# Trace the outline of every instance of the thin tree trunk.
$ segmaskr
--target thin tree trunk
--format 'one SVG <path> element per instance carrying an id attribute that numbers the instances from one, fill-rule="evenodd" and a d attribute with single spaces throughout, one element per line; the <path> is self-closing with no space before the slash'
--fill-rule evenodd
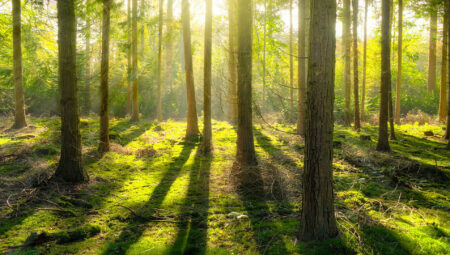
<path id="1" fill-rule="evenodd" d="M 231 123 L 236 124 L 237 122 L 237 62 L 236 57 L 237 57 L 236 53 L 237 47 L 237 36 L 236 34 L 237 30 L 236 7 L 237 3 L 236 0 L 228 0 L 229 31 L 229 55 L 228 59 L 229 79 L 229 95 L 231 108 L 230 121 Z"/>
<path id="2" fill-rule="evenodd" d="M 289 47 L 290 57 L 289 55 L 290 63 L 290 105 L 289 118 L 289 122 L 293 123 L 294 121 L 294 73 L 293 68 L 294 70 L 293 57 L 293 17 L 292 13 L 293 9 L 293 0 L 290 0 L 289 5 L 290 3 L 290 10 L 289 8 L 290 16 L 290 20 L 289 41 Z"/>
<path id="3" fill-rule="evenodd" d="M 83 182 L 89 179 L 88 175 L 82 165 L 81 148 L 81 139 L 79 127 L 79 114 L 77 93 L 76 64 L 76 30 L 75 7 L 74 0 L 57 0 L 58 32 L 59 77 L 61 100 L 61 154 L 58 166 L 55 173 L 56 177 L 68 182 Z"/>
<path id="4" fill-rule="evenodd" d="M 443 123 L 445 120 L 447 113 L 447 108 L 446 110 L 447 102 L 447 55 L 448 33 L 448 20 L 449 18 L 448 13 L 444 13 L 443 24 L 443 33 L 442 54 L 441 77 L 440 93 L 439 116 L 439 122 Z"/>
<path id="5" fill-rule="evenodd" d="M 132 56 L 132 69 L 131 73 L 132 83 L 132 110 L 131 121 L 139 121 L 139 116 L 138 93 L 138 87 L 137 70 L 138 66 L 137 45 L 137 0 L 132 0 L 132 42 L 131 46 Z"/>
<path id="6" fill-rule="evenodd" d="M 351 126 L 351 66 L 351 23 L 350 0 L 344 0 L 343 15 L 344 15 L 343 22 L 343 38 L 344 60 L 344 87 L 345 101 L 344 118 L 344 122 L 345 126 Z"/>
<path id="7" fill-rule="evenodd" d="M 91 64 L 91 47 L 90 43 L 91 31 L 90 25 L 91 26 L 89 17 L 87 17 L 86 20 L 86 31 L 85 52 L 86 57 L 85 70 L 85 106 L 84 113 L 89 114 L 91 109 L 90 88 L 90 82 L 91 76 L 90 72 Z"/>
<path id="8" fill-rule="evenodd" d="M 101 70 L 101 78 L 100 91 L 101 95 L 100 118 L 100 139 L 98 151 L 102 153 L 109 151 L 110 147 L 109 140 L 109 107 L 108 102 L 109 94 L 108 96 L 109 70 L 109 48 L 110 26 L 110 14 L 111 0 L 103 0 L 103 11 L 102 34 L 102 47 Z"/>
<path id="9" fill-rule="evenodd" d="M 361 106 L 361 113 L 360 115 L 361 121 L 365 121 L 365 105 L 366 85 L 366 76 L 367 56 L 367 27 L 368 7 L 368 0 L 365 0 L 365 5 L 364 26 L 364 40 L 363 67 L 363 76 L 362 85 Z"/>
<path id="10" fill-rule="evenodd" d="M 161 91 L 162 83 L 161 85 L 162 80 L 161 73 L 162 69 L 161 71 L 162 62 L 161 64 L 162 58 L 162 48 L 163 18 L 163 0 L 159 0 L 159 16 L 158 37 L 158 62 L 157 89 L 157 117 L 159 121 L 162 121 L 162 106 L 161 99 L 162 95 Z"/>
<path id="11" fill-rule="evenodd" d="M 377 151 L 390 151 L 388 136 L 388 111 L 389 91 L 391 79 L 390 56 L 390 21 L 389 23 L 390 15 L 390 0 L 382 0 L 382 16 L 381 39 L 381 76 L 380 99 L 379 128 L 379 134 L 377 146 Z"/>
<path id="12" fill-rule="evenodd" d="M 304 241 L 317 240 L 322 240 L 335 237 L 338 233 L 334 212 L 333 195 L 332 161 L 333 157 L 333 125 L 334 82 L 335 70 L 335 47 L 336 0 L 311 0 L 310 47 L 308 77 L 308 90 L 306 108 L 305 164 L 303 178 L 302 208 L 300 230 L 300 239 Z"/>
<path id="13" fill-rule="evenodd" d="M 132 112 L 132 61 L 131 38 L 132 37 L 131 32 L 131 0 L 127 0 L 127 114 L 131 116 Z"/>
<path id="14" fill-rule="evenodd" d="M 22 59 L 21 36 L 21 4 L 20 0 L 13 0 L 12 3 L 13 29 L 13 61 L 14 83 L 15 107 L 15 121 L 12 127 L 18 129 L 27 126 L 25 115 L 23 82 L 22 65 Z"/>
<path id="15" fill-rule="evenodd" d="M 206 0 L 205 28 L 205 38 L 204 61 L 204 119 L 203 140 L 202 149 L 203 153 L 208 154 L 211 152 L 212 146 L 212 138 L 211 115 L 211 77 L 212 45 L 212 0 Z"/>
<path id="16" fill-rule="evenodd" d="M 238 116 L 237 139 L 237 151 L 236 158 L 238 163 L 242 165 L 254 165 L 257 163 L 256 159 L 252 126 L 252 23 L 253 19 L 252 6 L 252 0 L 239 0 L 237 11 L 238 15 Z"/>
<path id="17" fill-rule="evenodd" d="M 167 15 L 166 19 L 167 21 L 166 25 L 167 29 L 166 35 L 167 34 L 167 41 L 166 48 L 167 46 L 166 58 L 165 85 L 166 83 L 168 90 L 172 90 L 172 72 L 173 56 L 172 57 L 173 48 L 173 0 L 168 0 L 167 5 Z"/>
<path id="18" fill-rule="evenodd" d="M 358 72 L 359 74 L 358 65 L 358 38 L 357 34 L 358 20 L 358 0 L 352 0 L 353 8 L 353 61 L 354 67 L 353 71 L 354 85 L 354 122 L 355 122 L 354 126 L 355 130 L 360 130 L 360 117 L 359 112 L 360 114 L 359 105 L 359 87 Z"/>
<path id="19" fill-rule="evenodd" d="M 263 31 L 263 61 L 262 65 L 263 69 L 262 82 L 263 82 L 262 91 L 262 99 L 261 110 L 264 110 L 265 106 L 265 97 L 266 91 L 265 93 L 266 85 L 266 46 L 267 26 L 267 0 L 264 0 L 264 12 Z"/>
<path id="20" fill-rule="evenodd" d="M 448 85 L 447 94 L 447 121 L 445 138 L 449 140 L 448 142 L 447 149 L 450 149 L 450 42 L 448 43 L 447 44 L 447 76 L 448 74 L 447 81 Z M 447 36 L 449 36 L 450 38 L 450 4 L 447 0 L 446 3 L 445 8 L 445 12 L 448 18 L 447 21 Z"/>
<path id="21" fill-rule="evenodd" d="M 398 16 L 399 14 L 398 21 L 398 56 L 397 73 L 396 94 L 395 115 L 395 122 L 396 124 L 400 124 L 400 112 L 401 114 L 400 107 L 401 92 L 402 72 L 402 38 L 403 16 L 403 0 L 398 0 L 399 11 Z"/>
<path id="22" fill-rule="evenodd" d="M 187 102 L 188 108 L 187 119 L 187 123 L 186 138 L 191 138 L 198 135 L 199 133 L 197 118 L 196 106 L 195 91 L 192 60 L 191 41 L 189 0 L 182 0 L 182 15 L 183 35 L 185 63 L 186 80 L 187 94 Z"/>
<path id="23" fill-rule="evenodd" d="M 436 84 L 436 48 L 437 26 L 437 13 L 434 9 L 430 14 L 430 37 L 429 48 L 428 69 L 428 91 L 430 92 L 435 90 Z"/>
<path id="24" fill-rule="evenodd" d="M 142 57 L 144 57 L 145 49 L 145 27 L 144 18 L 146 17 L 145 14 L 146 5 L 145 1 L 147 0 L 141 0 L 139 13 L 140 17 L 140 46 L 139 55 Z"/>
<path id="25" fill-rule="evenodd" d="M 390 139 L 394 140 L 396 139 L 394 125 L 394 112 L 393 107 L 392 86 L 392 79 L 389 83 L 388 93 L 388 118 L 390 130 Z M 393 26 L 394 10 L 393 5 L 394 7 L 393 0 L 390 0 L 390 17 L 389 21 L 390 31 L 393 31 L 392 26 Z M 393 42 L 391 34 L 390 35 L 390 43 L 391 47 L 390 52 L 392 51 L 393 46 Z M 392 60 L 394 56 L 392 53 Z"/>
<path id="26" fill-rule="evenodd" d="M 306 28 L 306 9 L 305 2 L 310 0 L 299 0 L 298 13 L 298 25 L 299 29 L 298 36 L 298 111 L 297 130 L 297 134 L 301 136 L 305 136 L 305 121 L 306 83 Z"/>

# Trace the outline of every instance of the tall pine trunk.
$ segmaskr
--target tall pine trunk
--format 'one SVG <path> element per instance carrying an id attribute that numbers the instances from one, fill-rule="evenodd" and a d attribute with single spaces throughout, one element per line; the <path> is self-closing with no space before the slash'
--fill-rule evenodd
<path id="1" fill-rule="evenodd" d="M 100 115 L 100 140 L 98 149 L 100 153 L 108 152 L 110 148 L 109 137 L 109 106 L 108 102 L 109 94 L 108 96 L 109 68 L 109 48 L 110 26 L 110 16 L 111 0 L 103 0 L 103 11 L 102 34 L 102 46 L 101 69 L 101 75 L 100 92 L 101 96 Z"/>
<path id="2" fill-rule="evenodd" d="M 139 116 L 138 93 L 138 80 L 137 76 L 138 70 L 137 71 L 138 66 L 137 43 L 137 0 L 132 0 L 132 41 L 131 45 L 132 59 L 132 69 L 131 73 L 132 83 L 132 108 L 131 121 L 139 121 Z"/>
<path id="3" fill-rule="evenodd" d="M 159 14 L 158 35 L 158 64 L 157 85 L 157 117 L 159 121 L 162 121 L 162 98 L 161 100 L 162 95 L 161 91 L 162 83 L 161 71 L 162 62 L 161 64 L 162 58 L 162 48 L 163 18 L 163 0 L 159 0 Z"/>
<path id="4" fill-rule="evenodd" d="M 237 151 L 236 158 L 238 163 L 242 165 L 256 165 L 256 159 L 252 126 L 252 24 L 253 20 L 252 5 L 252 0 L 240 0 L 237 8 L 238 20 L 238 116 L 237 139 Z"/>
<path id="5" fill-rule="evenodd" d="M 263 67 L 262 73 L 263 71 L 262 78 L 262 99 L 261 110 L 264 110 L 265 108 L 266 86 L 266 47 L 267 27 L 267 0 L 264 0 L 264 11 L 263 30 L 263 58 L 262 69 Z"/>
<path id="6" fill-rule="evenodd" d="M 212 146 L 212 138 L 211 115 L 211 77 L 212 45 L 212 0 L 206 0 L 205 28 L 205 37 L 204 60 L 204 118 L 203 140 L 202 149 L 203 153 L 207 154 L 211 152 Z"/>
<path id="7" fill-rule="evenodd" d="M 61 100 L 61 154 L 55 176 L 69 182 L 83 182 L 89 179 L 88 175 L 82 165 L 81 149 L 81 139 L 79 127 L 79 114 L 77 92 L 78 94 L 76 72 L 76 30 L 75 7 L 74 0 L 57 0 L 58 32 L 58 46 L 59 68 L 59 77 Z"/>
<path id="8" fill-rule="evenodd" d="M 437 23 L 437 12 L 436 10 L 432 10 L 430 14 L 430 26 L 429 41 L 428 74 L 428 91 L 431 92 L 435 90 L 436 84 L 436 51 Z"/>
<path id="9" fill-rule="evenodd" d="M 390 151 L 389 141 L 388 136 L 388 111 L 389 91 L 391 80 L 390 52 L 390 7 L 390 0 L 382 0 L 382 16 L 381 39 L 381 79 L 380 96 L 380 100 L 379 127 L 379 132 L 378 141 L 376 149 L 379 151 Z"/>
<path id="10" fill-rule="evenodd" d="M 290 69 L 289 70 L 290 78 L 289 82 L 290 100 L 290 101 L 289 122 L 293 123 L 294 121 L 294 84 L 293 86 L 294 80 L 294 76 L 293 49 L 293 13 L 292 15 L 293 7 L 293 0 L 290 0 L 289 4 L 290 8 L 289 10 L 290 16 L 289 15 L 290 19 L 289 40 L 289 50 L 290 54 L 289 59 L 289 64 Z"/>
<path id="11" fill-rule="evenodd" d="M 85 98 L 85 103 L 84 112 L 89 115 L 91 108 L 90 82 L 91 76 L 90 72 L 91 64 L 91 47 L 90 43 L 91 31 L 90 25 L 91 26 L 89 17 L 86 17 L 86 28 L 85 49 L 86 60 L 85 65 L 85 94 L 84 92 Z"/>
<path id="12" fill-rule="evenodd" d="M 131 0 L 127 0 L 127 108 L 127 114 L 131 116 L 132 112 L 132 62 L 131 37 Z"/>
<path id="13" fill-rule="evenodd" d="M 333 198 L 332 162 L 333 154 L 333 114 L 334 92 L 335 60 L 335 47 L 336 0 L 311 0 L 310 44 L 308 66 L 308 90 L 306 106 L 305 164 L 303 178 L 302 208 L 300 230 L 300 239 L 305 241 L 314 240 L 322 240 L 335 237 L 338 233 L 334 211 Z"/>
<path id="14" fill-rule="evenodd" d="M 237 25 L 236 12 L 237 4 L 236 0 L 228 0 L 228 4 L 229 4 L 228 8 L 229 28 L 229 46 L 228 59 L 229 81 L 229 94 L 230 110 L 230 114 L 229 118 L 231 123 L 236 124 L 237 122 L 237 59 L 236 61 L 237 55 L 236 53 L 237 49 Z"/>
<path id="15" fill-rule="evenodd" d="M 357 34 L 358 20 L 358 0 L 352 0 L 353 8 L 353 65 L 354 63 L 353 70 L 354 99 L 354 129 L 359 130 L 360 130 L 360 123 L 359 98 L 359 80 L 358 73 L 359 73 L 358 66 L 358 38 Z"/>
<path id="16" fill-rule="evenodd" d="M 193 70 L 191 44 L 190 19 L 189 0 L 182 0 L 182 14 L 183 36 L 184 52 L 185 68 L 186 76 L 187 98 L 188 111 L 187 114 L 187 123 L 186 138 L 191 138 L 198 135 L 199 131 L 198 127 L 196 107 L 195 90 L 193 72 Z"/>
<path id="17" fill-rule="evenodd" d="M 399 11 L 398 16 L 399 14 L 398 21 L 398 47 L 397 56 L 398 60 L 397 69 L 397 74 L 396 93 L 395 114 L 394 118 L 396 124 L 400 124 L 400 113 L 401 115 L 400 106 L 401 94 L 402 72 L 402 42 L 403 32 L 402 34 L 403 28 L 402 30 L 403 22 L 403 0 L 398 0 Z"/>
<path id="18" fill-rule="evenodd" d="M 21 4 L 20 0 L 13 0 L 12 3 L 13 29 L 13 62 L 14 84 L 15 106 L 15 119 L 13 127 L 18 129 L 27 126 L 25 115 L 23 82 L 22 65 L 22 59 L 21 36 Z"/>
<path id="19" fill-rule="evenodd" d="M 298 25 L 299 29 L 298 36 L 298 109 L 297 130 L 297 134 L 301 136 L 305 136 L 305 122 L 306 84 L 306 9 L 305 2 L 310 0 L 299 0 L 298 13 Z"/>
<path id="20" fill-rule="evenodd" d="M 448 42 L 447 45 L 447 81 L 448 85 L 447 92 L 447 121 L 445 138 L 449 140 L 448 142 L 447 149 L 450 149 L 450 42 Z M 446 2 L 445 9 L 445 13 L 448 17 L 447 22 L 447 35 L 450 36 L 450 4 L 447 0 Z"/>
<path id="21" fill-rule="evenodd" d="M 173 0 L 168 0 L 167 2 L 167 6 L 166 25 L 167 29 L 166 34 L 167 34 L 166 55 L 166 59 L 165 82 L 167 89 L 171 90 L 172 88 L 172 72 L 173 56 L 172 57 L 173 48 Z"/>
<path id="22" fill-rule="evenodd" d="M 361 101 L 361 110 L 360 117 L 361 121 L 365 121 L 365 105 L 366 85 L 366 79 L 367 59 L 367 30 L 368 4 L 368 0 L 365 0 L 364 21 L 364 39 L 363 46 L 364 50 L 363 55 L 363 71 Z"/>
<path id="23" fill-rule="evenodd" d="M 344 0 L 343 13 L 344 17 L 343 18 L 343 39 L 344 61 L 344 94 L 345 100 L 344 119 L 344 123 L 347 127 L 351 125 L 351 83 L 351 27 L 351 23 L 350 0 Z"/>
<path id="24" fill-rule="evenodd" d="M 392 79 L 389 83 L 388 94 L 388 119 L 390 130 L 390 139 L 394 140 L 396 139 L 394 125 L 394 112 L 393 107 L 392 86 Z M 389 21 L 390 31 L 392 31 L 393 22 L 394 14 L 394 7 L 393 9 L 394 4 L 393 0 L 390 0 L 390 16 Z M 390 52 L 392 52 L 393 45 L 393 41 L 390 33 L 390 43 L 391 47 Z M 391 55 L 393 60 L 393 55 Z"/>
<path id="25" fill-rule="evenodd" d="M 443 27 L 442 54 L 441 77 L 440 93 L 439 116 L 439 122 L 443 123 L 445 120 L 447 113 L 447 108 L 446 110 L 447 104 L 447 56 L 448 32 L 448 20 L 449 18 L 448 13 L 444 13 L 443 23 Z"/>

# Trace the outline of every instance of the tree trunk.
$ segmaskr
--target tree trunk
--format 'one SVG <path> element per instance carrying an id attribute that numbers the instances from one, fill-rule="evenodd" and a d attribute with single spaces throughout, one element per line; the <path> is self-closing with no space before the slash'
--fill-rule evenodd
<path id="1" fill-rule="evenodd" d="M 25 115 L 23 82 L 22 65 L 22 59 L 21 36 L 21 4 L 20 0 L 13 0 L 12 3 L 13 29 L 13 61 L 14 83 L 15 107 L 15 121 L 12 127 L 18 129 L 27 126 Z"/>
<path id="2" fill-rule="evenodd" d="M 79 114 L 77 93 L 76 62 L 76 24 L 74 0 L 57 0 L 58 32 L 59 77 L 61 100 L 61 154 L 58 166 L 55 173 L 56 177 L 68 182 L 80 182 L 87 181 L 89 178 L 85 170 L 82 165 L 81 148 L 81 139 L 79 127 Z"/>
<path id="3" fill-rule="evenodd" d="M 306 25 L 306 9 L 305 2 L 310 0 L 299 0 L 298 13 L 298 25 L 299 29 L 298 36 L 298 111 L 297 130 L 297 134 L 301 136 L 305 136 L 305 118 L 306 86 Z"/>
<path id="4" fill-rule="evenodd" d="M 163 18 L 163 0 L 159 0 L 159 15 L 158 36 L 158 60 L 157 89 L 157 115 L 158 121 L 162 121 L 162 106 L 161 99 L 162 95 L 161 90 L 161 81 L 162 79 L 161 74 L 161 70 L 162 62 L 161 64 L 162 58 L 162 48 Z"/>
<path id="5" fill-rule="evenodd" d="M 256 159 L 252 126 L 252 24 L 253 20 L 252 5 L 252 0 L 239 0 L 237 11 L 238 15 L 238 116 L 237 139 L 237 162 L 242 165 L 256 165 Z"/>
<path id="6" fill-rule="evenodd" d="M 439 122 L 443 123 L 445 120 L 447 113 L 447 108 L 446 110 L 447 104 L 447 55 L 448 33 L 448 20 L 449 18 L 448 13 L 444 13 L 443 26 L 443 33 L 442 54 L 441 77 L 440 93 L 439 116 Z"/>
<path id="7" fill-rule="evenodd" d="M 262 80 L 262 99 L 261 110 L 264 110 L 265 106 L 265 97 L 266 91 L 265 93 L 266 85 L 266 46 L 267 26 L 267 0 L 264 0 L 264 12 L 263 31 L 263 61 L 262 65 L 263 69 Z"/>
<path id="8" fill-rule="evenodd" d="M 166 66 L 165 85 L 166 83 L 168 90 L 172 90 L 172 63 L 173 56 L 172 58 L 173 46 L 173 0 L 168 0 L 167 5 L 167 18 L 166 16 L 167 24 L 166 22 L 167 30 L 167 41 L 166 48 L 167 46 L 166 57 Z"/>
<path id="9" fill-rule="evenodd" d="M 394 116 L 392 90 L 392 79 L 389 83 L 388 94 L 388 118 L 390 130 L 390 139 L 394 140 L 396 139 L 394 125 Z M 390 17 L 389 21 L 390 31 L 392 31 L 393 21 L 394 15 L 393 0 L 390 0 Z M 393 42 L 391 34 L 390 35 L 390 44 L 392 48 L 391 47 L 390 53 L 393 47 Z"/>
<path id="10" fill-rule="evenodd" d="M 354 79 L 354 120 L 354 129 L 356 130 L 360 130 L 360 117 L 359 112 L 360 114 L 359 105 L 359 95 L 358 64 L 358 38 L 357 34 L 358 20 L 358 0 L 352 0 L 353 8 L 353 61 L 354 67 L 353 71 Z"/>
<path id="11" fill-rule="evenodd" d="M 302 208 L 300 230 L 300 239 L 304 241 L 317 240 L 323 240 L 337 236 L 338 232 L 334 213 L 333 196 L 332 166 L 333 150 L 333 114 L 334 92 L 335 60 L 335 47 L 336 0 L 311 0 L 310 47 L 308 77 L 308 90 L 306 108 L 305 164 L 303 178 Z"/>
<path id="12" fill-rule="evenodd" d="M 127 114 L 131 116 L 132 112 L 132 66 L 131 61 L 132 63 L 131 56 L 132 56 L 131 43 L 131 0 L 127 0 Z"/>
<path id="13" fill-rule="evenodd" d="M 365 105 L 366 85 L 366 76 L 367 56 L 367 27 L 368 7 L 368 0 L 365 0 L 365 6 L 364 27 L 364 41 L 363 64 L 363 78 L 362 85 L 361 106 L 361 113 L 360 115 L 361 121 L 365 121 Z"/>
<path id="14" fill-rule="evenodd" d="M 396 94 L 395 115 L 395 122 L 396 124 L 400 124 L 400 105 L 401 93 L 402 71 L 402 37 L 403 15 L 403 0 L 399 0 L 398 3 L 399 8 L 398 27 L 398 53 L 397 51 L 398 56 L 397 73 Z"/>
<path id="15" fill-rule="evenodd" d="M 450 42 L 448 42 L 447 45 L 447 76 L 448 74 L 447 81 L 448 85 L 447 94 L 447 121 L 445 138 L 449 140 L 448 142 L 447 149 L 450 149 Z M 450 4 L 447 0 L 446 3 L 445 8 L 445 12 L 448 18 L 447 21 L 447 36 L 449 36 L 450 38 Z"/>
<path id="16" fill-rule="evenodd" d="M 87 17 L 86 20 L 86 31 L 85 52 L 86 56 L 85 69 L 85 99 L 85 105 L 84 110 L 85 114 L 89 114 L 91 109 L 90 88 L 90 82 L 91 76 L 90 72 L 91 64 L 91 48 L 90 44 L 91 30 L 90 26 L 91 26 L 89 17 Z"/>
<path id="17" fill-rule="evenodd" d="M 293 57 L 293 17 L 292 13 L 293 9 L 293 0 L 290 0 L 289 4 L 290 6 L 289 12 L 290 14 L 290 19 L 289 40 L 289 50 L 290 54 L 289 58 L 290 62 L 290 81 L 289 86 L 290 90 L 290 105 L 289 118 L 289 122 L 293 123 L 294 121 L 294 84 L 293 86 L 294 80 L 294 73 L 293 68 L 294 70 Z"/>
<path id="18" fill-rule="evenodd" d="M 389 91 L 391 79 L 390 56 L 390 21 L 389 23 L 390 15 L 390 0 L 382 0 L 382 16 L 381 39 L 381 76 L 380 99 L 379 128 L 379 134 L 377 146 L 377 151 L 390 151 L 388 136 L 388 128 L 387 124 L 388 120 L 388 111 Z"/>
<path id="19" fill-rule="evenodd" d="M 139 54 L 142 58 L 144 56 L 145 50 L 145 25 L 144 18 L 146 17 L 145 14 L 146 5 L 145 1 L 147 0 L 141 0 L 139 13 L 140 19 L 140 47 Z"/>
<path id="20" fill-rule="evenodd" d="M 187 123 L 186 138 L 191 138 L 199 134 L 197 119 L 196 104 L 193 70 L 191 44 L 190 19 L 189 0 L 182 0 L 182 15 L 183 35 L 185 67 L 186 76 L 187 98 L 188 111 L 187 116 Z"/>
<path id="21" fill-rule="evenodd" d="M 236 33 L 237 31 L 236 8 L 237 3 L 236 0 L 228 0 L 229 31 L 229 55 L 228 59 L 229 79 L 229 97 L 231 108 L 230 106 L 231 111 L 230 116 L 230 121 L 233 125 L 237 123 L 237 63 L 236 59 L 237 41 L 237 37 Z"/>
<path id="22" fill-rule="evenodd" d="M 109 108 L 108 101 L 109 95 L 108 96 L 109 65 L 109 48 L 110 26 L 110 14 L 111 0 L 103 0 L 103 9 L 102 42 L 101 74 L 101 78 L 100 91 L 101 95 L 100 118 L 100 141 L 98 151 L 102 153 L 109 151 L 110 144 L 109 143 Z"/>
<path id="23" fill-rule="evenodd" d="M 344 15 L 343 20 L 343 38 L 344 60 L 344 88 L 345 100 L 344 119 L 344 123 L 346 127 L 351 125 L 351 112 L 350 108 L 351 100 L 351 30 L 351 25 L 350 0 L 344 0 L 343 15 Z"/>
<path id="24" fill-rule="evenodd" d="M 212 146 L 212 138 L 211 115 L 211 76 L 212 42 L 212 0 L 206 0 L 205 26 L 205 37 L 204 60 L 204 118 L 203 140 L 202 149 L 203 153 L 208 154 L 211 152 Z"/>
<path id="25" fill-rule="evenodd" d="M 132 83 L 132 110 L 131 121 L 138 121 L 139 119 L 138 91 L 137 66 L 138 65 L 137 52 L 137 0 L 132 0 L 132 42 L 131 46 L 132 56 L 132 69 L 131 73 Z"/>
<path id="26" fill-rule="evenodd" d="M 430 92 L 435 90 L 436 84 L 436 48 L 437 26 L 437 13 L 434 9 L 430 14 L 430 29 L 429 48 L 428 69 L 428 91 Z"/>

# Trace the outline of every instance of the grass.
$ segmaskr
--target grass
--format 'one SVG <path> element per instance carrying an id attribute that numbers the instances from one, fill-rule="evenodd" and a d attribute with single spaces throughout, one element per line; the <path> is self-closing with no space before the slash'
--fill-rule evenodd
<path id="1" fill-rule="evenodd" d="M 302 243 L 297 240 L 301 202 L 301 175 L 303 164 L 303 140 L 292 134 L 294 126 L 277 124 L 276 128 L 282 132 L 263 126 L 255 126 L 255 141 L 258 158 L 257 177 L 261 179 L 263 185 L 253 188 L 258 198 L 235 189 L 230 177 L 235 151 L 236 132 L 227 122 L 213 121 L 214 151 L 213 156 L 203 156 L 198 151 L 200 141 L 188 142 L 183 140 L 186 123 L 169 121 L 158 124 L 144 120 L 134 124 L 122 119 L 111 121 L 112 151 L 100 158 L 95 151 L 98 139 L 98 121 L 85 118 L 81 121 L 84 164 L 90 176 L 90 183 L 73 186 L 55 183 L 47 181 L 57 163 L 59 152 L 59 120 L 55 118 L 29 119 L 30 126 L 19 131 L 5 131 L 11 120 L 2 121 L 0 137 L 0 253 L 15 254 L 272 254 L 448 254 L 450 229 L 450 191 L 448 179 L 450 168 L 450 151 L 441 150 L 445 145 L 442 128 L 437 126 L 402 125 L 396 127 L 398 140 L 390 142 L 394 153 L 379 153 L 375 151 L 377 131 L 375 127 L 363 127 L 360 133 L 336 125 L 335 136 L 334 178 L 336 199 L 335 204 L 338 223 L 341 234 L 339 238 L 321 242 Z M 64 236 L 84 226 L 100 227 L 100 232 L 63 244 L 53 240 L 33 246 L 10 248 L 22 245 L 32 233 L 47 233 L 51 236 Z M 435 137 L 424 137 L 423 131 L 433 130 Z M 372 136 L 370 141 L 359 140 L 361 134 Z"/>

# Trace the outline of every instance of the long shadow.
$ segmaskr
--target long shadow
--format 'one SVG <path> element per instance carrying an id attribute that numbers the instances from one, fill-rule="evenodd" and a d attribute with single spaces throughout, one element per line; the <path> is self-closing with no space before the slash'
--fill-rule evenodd
<path id="1" fill-rule="evenodd" d="M 298 167 L 296 162 L 295 161 L 295 160 L 288 156 L 280 149 L 275 146 L 271 143 L 271 139 L 267 136 L 263 134 L 260 130 L 256 129 L 254 129 L 255 136 L 258 143 L 263 150 L 268 153 L 271 158 L 277 161 L 281 161 L 283 165 L 288 165 L 294 167 Z"/>
<path id="2" fill-rule="evenodd" d="M 170 189 L 170 188 L 177 178 L 183 166 L 189 158 L 192 151 L 196 145 L 195 143 L 185 142 L 180 155 L 171 162 L 169 168 L 166 172 L 157 186 L 152 193 L 148 201 L 140 208 L 138 208 L 140 212 L 152 211 L 160 207 Z M 101 254 L 125 254 L 130 247 L 139 240 L 146 228 L 145 226 L 149 224 L 149 220 L 135 220 L 131 217 L 128 224 L 122 231 L 118 238 L 109 244 L 106 250 Z"/>
<path id="3" fill-rule="evenodd" d="M 196 155 L 194 162 L 190 171 L 190 180 L 186 198 L 184 204 L 181 209 L 182 210 L 181 221 L 177 224 L 178 232 L 174 243 L 170 250 L 169 254 L 205 254 L 207 247 L 208 212 L 209 206 L 209 191 L 210 169 L 213 156 L 206 156 Z"/>
<path id="4" fill-rule="evenodd" d="M 110 138 L 114 141 L 123 146 L 127 145 L 129 143 L 141 135 L 149 129 L 154 124 L 146 121 L 141 121 L 138 123 L 134 123 L 127 120 L 120 120 L 122 121 L 115 122 L 110 129 Z M 130 129 L 135 126 L 138 128 Z"/>

